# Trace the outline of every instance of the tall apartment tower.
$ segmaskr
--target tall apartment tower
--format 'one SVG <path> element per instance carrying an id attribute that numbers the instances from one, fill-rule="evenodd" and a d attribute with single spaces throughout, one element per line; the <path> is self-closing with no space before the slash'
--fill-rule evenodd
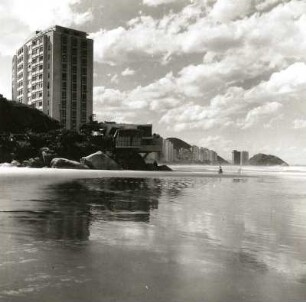
<path id="1" fill-rule="evenodd" d="M 62 126 L 67 129 L 78 130 L 80 126 L 88 121 L 93 111 L 93 40 L 87 38 L 87 33 L 59 26 L 55 26 L 43 31 L 38 31 L 30 38 L 26 42 L 23 46 L 18 49 L 12 60 L 12 100 L 20 102 L 32 106 L 42 111 L 53 118 L 59 120 Z"/>

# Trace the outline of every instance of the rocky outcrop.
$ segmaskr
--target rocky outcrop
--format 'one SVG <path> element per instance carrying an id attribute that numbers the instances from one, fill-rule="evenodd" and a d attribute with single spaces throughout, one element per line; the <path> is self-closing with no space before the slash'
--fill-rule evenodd
<path id="1" fill-rule="evenodd" d="M 85 165 L 92 169 L 101 170 L 120 170 L 121 166 L 110 157 L 106 154 L 100 151 L 97 152 L 86 157 L 81 158 L 80 162 Z"/>
<path id="2" fill-rule="evenodd" d="M 89 169 L 89 167 L 83 164 L 76 161 L 70 160 L 63 158 L 54 158 L 51 162 L 51 168 L 66 169 Z"/>
<path id="3" fill-rule="evenodd" d="M 278 157 L 273 155 L 268 155 L 259 153 L 259 154 L 254 155 L 253 157 L 249 159 L 249 165 L 264 166 L 274 166 L 279 165 L 284 166 L 288 166 L 288 164 L 284 161 Z"/>
<path id="4" fill-rule="evenodd" d="M 157 167 L 157 171 L 172 171 L 172 170 L 169 166 L 165 165 L 161 165 Z"/>
<path id="5" fill-rule="evenodd" d="M 31 158 L 28 160 L 23 161 L 22 166 L 24 167 L 37 168 L 41 168 L 45 166 L 43 162 L 39 157 L 34 157 L 36 158 Z"/>
<path id="6" fill-rule="evenodd" d="M 229 165 L 229 162 L 222 158 L 221 156 L 217 155 L 217 163 L 220 165 Z"/>
<path id="7" fill-rule="evenodd" d="M 130 152 L 126 151 L 128 152 L 117 152 L 114 154 L 115 160 L 123 169 L 128 170 L 140 170 L 144 171 L 148 170 L 147 165 L 141 155 L 135 152 L 131 151 Z"/>

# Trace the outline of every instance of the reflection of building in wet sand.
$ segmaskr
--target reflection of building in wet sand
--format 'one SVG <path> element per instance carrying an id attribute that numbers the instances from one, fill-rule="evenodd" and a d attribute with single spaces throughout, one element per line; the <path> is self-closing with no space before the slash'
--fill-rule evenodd
<path id="1" fill-rule="evenodd" d="M 87 179 L 49 185 L 45 190 L 47 193 L 40 202 L 44 204 L 44 210 L 38 211 L 28 212 L 18 219 L 31 228 L 31 232 L 35 237 L 48 239 L 67 240 L 88 240 L 90 233 L 90 225 L 96 218 L 108 221 L 120 220 L 129 221 L 148 222 L 150 218 L 150 211 L 158 208 L 158 201 L 161 194 L 161 190 L 159 185 L 160 179 L 118 178 L 111 179 Z"/>
<path id="2" fill-rule="evenodd" d="M 87 188 L 94 199 L 91 203 L 92 208 L 99 209 L 98 214 L 103 216 L 102 218 L 106 220 L 116 220 L 149 221 L 150 211 L 158 208 L 158 200 L 161 194 L 161 191 L 158 185 L 160 181 L 159 179 L 149 179 L 131 178 L 127 179 L 123 178 L 114 178 L 112 179 L 105 179 L 87 180 L 83 183 Z"/>

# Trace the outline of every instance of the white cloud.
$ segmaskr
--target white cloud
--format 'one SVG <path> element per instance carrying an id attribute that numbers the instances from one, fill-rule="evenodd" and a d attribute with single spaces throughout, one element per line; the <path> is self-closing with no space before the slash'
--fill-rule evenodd
<path id="1" fill-rule="evenodd" d="M 296 129 L 305 129 L 306 127 L 306 120 L 304 119 L 297 119 L 293 121 L 293 128 Z"/>
<path id="2" fill-rule="evenodd" d="M 152 6 L 158 6 L 160 5 L 173 3 L 177 1 L 178 0 L 143 0 L 143 2 L 145 5 Z"/>
<path id="3" fill-rule="evenodd" d="M 277 112 L 282 106 L 282 104 L 275 102 L 270 102 L 272 103 L 267 103 L 261 106 L 259 106 L 249 111 L 246 116 L 245 121 L 242 126 L 244 129 L 248 128 L 252 126 L 256 123 L 260 121 L 264 117 L 269 117 Z"/>
<path id="4" fill-rule="evenodd" d="M 246 0 L 230 0 L 232 1 L 224 0 L 217 0 L 211 12 L 210 11 L 210 16 L 214 17 L 216 20 L 224 22 L 230 21 L 235 19 L 238 17 L 243 17 L 251 11 L 252 5 L 252 1 Z"/>
<path id="5" fill-rule="evenodd" d="M 21 0 L 4 0 L 8 2 L 8 6 L 9 12 L 15 18 L 20 20 L 29 27 L 30 30 L 34 30 L 44 28 L 56 24 L 69 25 L 74 24 L 76 25 L 81 24 L 91 19 L 92 16 L 90 10 L 83 13 L 76 13 L 73 9 L 73 5 L 79 4 L 82 0 L 54 0 L 50 1 L 46 0 L 29 0 L 25 1 Z"/>
<path id="6" fill-rule="evenodd" d="M 117 74 L 116 74 L 112 76 L 110 80 L 111 83 L 118 84 L 119 80 L 119 78 Z"/>
<path id="7" fill-rule="evenodd" d="M 92 34 L 96 42 L 95 52 L 97 61 L 112 64 L 120 64 L 137 60 L 149 59 L 167 62 L 163 60 L 171 55 L 202 53 L 210 52 L 223 55 L 224 61 L 231 57 L 234 62 L 243 62 L 239 65 L 259 70 L 273 70 L 278 67 L 283 67 L 291 63 L 293 58 L 306 59 L 306 34 L 304 30 L 306 23 L 306 2 L 294 0 L 288 3 L 278 4 L 284 1 L 262 1 L 258 3 L 272 7 L 270 12 L 261 13 L 262 6 L 259 10 L 256 5 L 250 5 L 251 1 L 234 1 L 220 0 L 213 5 L 214 1 L 198 1 L 194 4 L 187 5 L 180 13 L 170 13 L 159 20 L 149 16 L 143 16 L 133 19 L 124 27 L 119 27 L 108 31 L 102 30 Z M 228 15 L 228 22 L 217 22 L 215 13 Z M 236 20 L 235 18 L 244 14 L 244 18 Z"/>
<path id="8" fill-rule="evenodd" d="M 36 30 L 43 29 L 56 24 L 67 26 L 77 26 L 91 20 L 92 14 L 90 10 L 82 12 L 77 12 L 73 7 L 81 2 L 81 0 L 54 0 L 50 1 L 46 0 L 29 0 L 25 1 L 21 0 L 2 0 L 0 9 L 6 12 L 1 14 L 0 27 L 1 42 L 0 53 L 4 55 L 12 55 L 19 46 L 25 41 L 28 36 Z"/>
<path id="9" fill-rule="evenodd" d="M 135 70 L 128 68 L 126 68 L 126 69 L 122 71 L 121 75 L 124 76 L 131 76 L 135 74 Z"/>

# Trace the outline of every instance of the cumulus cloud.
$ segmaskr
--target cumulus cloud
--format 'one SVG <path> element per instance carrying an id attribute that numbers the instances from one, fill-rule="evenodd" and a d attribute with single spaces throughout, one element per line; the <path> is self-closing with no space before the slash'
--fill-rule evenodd
<path id="1" fill-rule="evenodd" d="M 252 1 L 234 1 L 220 0 L 216 1 L 197 1 L 193 4 L 188 5 L 179 13 L 171 13 L 157 20 L 150 16 L 143 16 L 133 19 L 124 27 L 120 27 L 107 31 L 101 30 L 91 35 L 96 41 L 96 59 L 100 62 L 116 64 L 149 58 L 162 61 L 170 55 L 178 56 L 182 54 L 205 53 L 209 52 L 222 54 L 224 58 L 231 57 L 237 62 L 241 60 L 245 66 L 252 66 L 257 70 L 267 68 L 271 70 L 277 67 L 292 63 L 292 57 L 306 58 L 306 34 L 304 30 L 306 23 L 306 3 L 301 1 L 293 0 L 287 3 L 283 1 L 261 1 L 262 6 L 251 5 Z M 264 5 L 273 7 L 268 13 L 261 13 Z M 220 16 L 230 18 L 225 22 L 219 22 Z M 238 16 L 248 16 L 242 19 Z"/>
<path id="2" fill-rule="evenodd" d="M 267 103 L 261 106 L 255 108 L 249 111 L 245 119 L 245 123 L 243 124 L 243 128 L 248 128 L 252 126 L 262 118 L 262 117 L 271 116 L 271 114 L 275 114 L 282 106 L 283 105 L 277 102 L 270 102 L 272 103 Z"/>
<path id="3" fill-rule="evenodd" d="M 121 107 L 128 116 L 132 111 L 136 112 L 143 121 L 149 118 L 160 125 L 164 125 L 165 129 L 177 132 L 192 130 L 203 130 L 232 128 L 245 130 L 253 127 L 271 128 L 284 114 L 284 105 L 297 100 L 303 96 L 306 85 L 306 77 L 303 76 L 306 71 L 306 64 L 295 63 L 283 70 L 273 73 L 270 78 L 248 89 L 235 86 L 224 86 L 220 93 L 215 89 L 211 95 L 207 93 L 210 84 L 206 83 L 214 76 L 208 72 L 201 73 L 193 72 L 195 66 L 192 66 L 191 71 L 186 72 L 186 67 L 175 76 L 171 73 L 160 79 L 146 86 L 140 86 L 128 91 L 122 91 L 103 88 L 96 88 L 96 101 L 100 108 L 108 106 L 116 110 Z M 211 85 L 211 89 L 217 85 L 214 81 Z M 203 81 L 205 85 L 201 85 Z"/>
<path id="4" fill-rule="evenodd" d="M 306 127 L 306 120 L 304 119 L 297 119 L 293 121 L 293 128 L 296 129 L 305 129 Z"/>
<path id="5" fill-rule="evenodd" d="M 216 20 L 224 22 L 230 21 L 235 19 L 238 17 L 243 17 L 247 14 L 251 12 L 252 6 L 252 1 L 234 0 L 230 1 L 226 0 L 217 0 L 217 1 L 213 7 L 212 12 L 211 10 L 210 15 L 216 19 Z"/>
<path id="6" fill-rule="evenodd" d="M 121 75 L 124 76 L 131 76 L 135 74 L 135 70 L 131 69 L 129 67 L 127 68 L 126 69 L 122 71 Z"/>
<path id="7" fill-rule="evenodd" d="M 164 4 L 168 4 L 176 2 L 178 0 L 143 0 L 143 2 L 145 5 L 152 6 L 158 6 Z"/>
<path id="8" fill-rule="evenodd" d="M 0 53 L 4 55 L 11 55 L 33 31 L 46 28 L 55 24 L 59 24 L 65 26 L 77 26 L 86 22 L 92 19 L 92 14 L 90 10 L 87 10 L 83 12 L 78 12 L 73 8 L 78 4 L 80 4 L 81 0 L 54 0 L 50 1 L 46 0 L 29 0 L 25 1 L 21 0 L 2 0 L 0 6 L 0 10 L 4 11 L 1 18 L 0 23 L 1 46 Z"/>

